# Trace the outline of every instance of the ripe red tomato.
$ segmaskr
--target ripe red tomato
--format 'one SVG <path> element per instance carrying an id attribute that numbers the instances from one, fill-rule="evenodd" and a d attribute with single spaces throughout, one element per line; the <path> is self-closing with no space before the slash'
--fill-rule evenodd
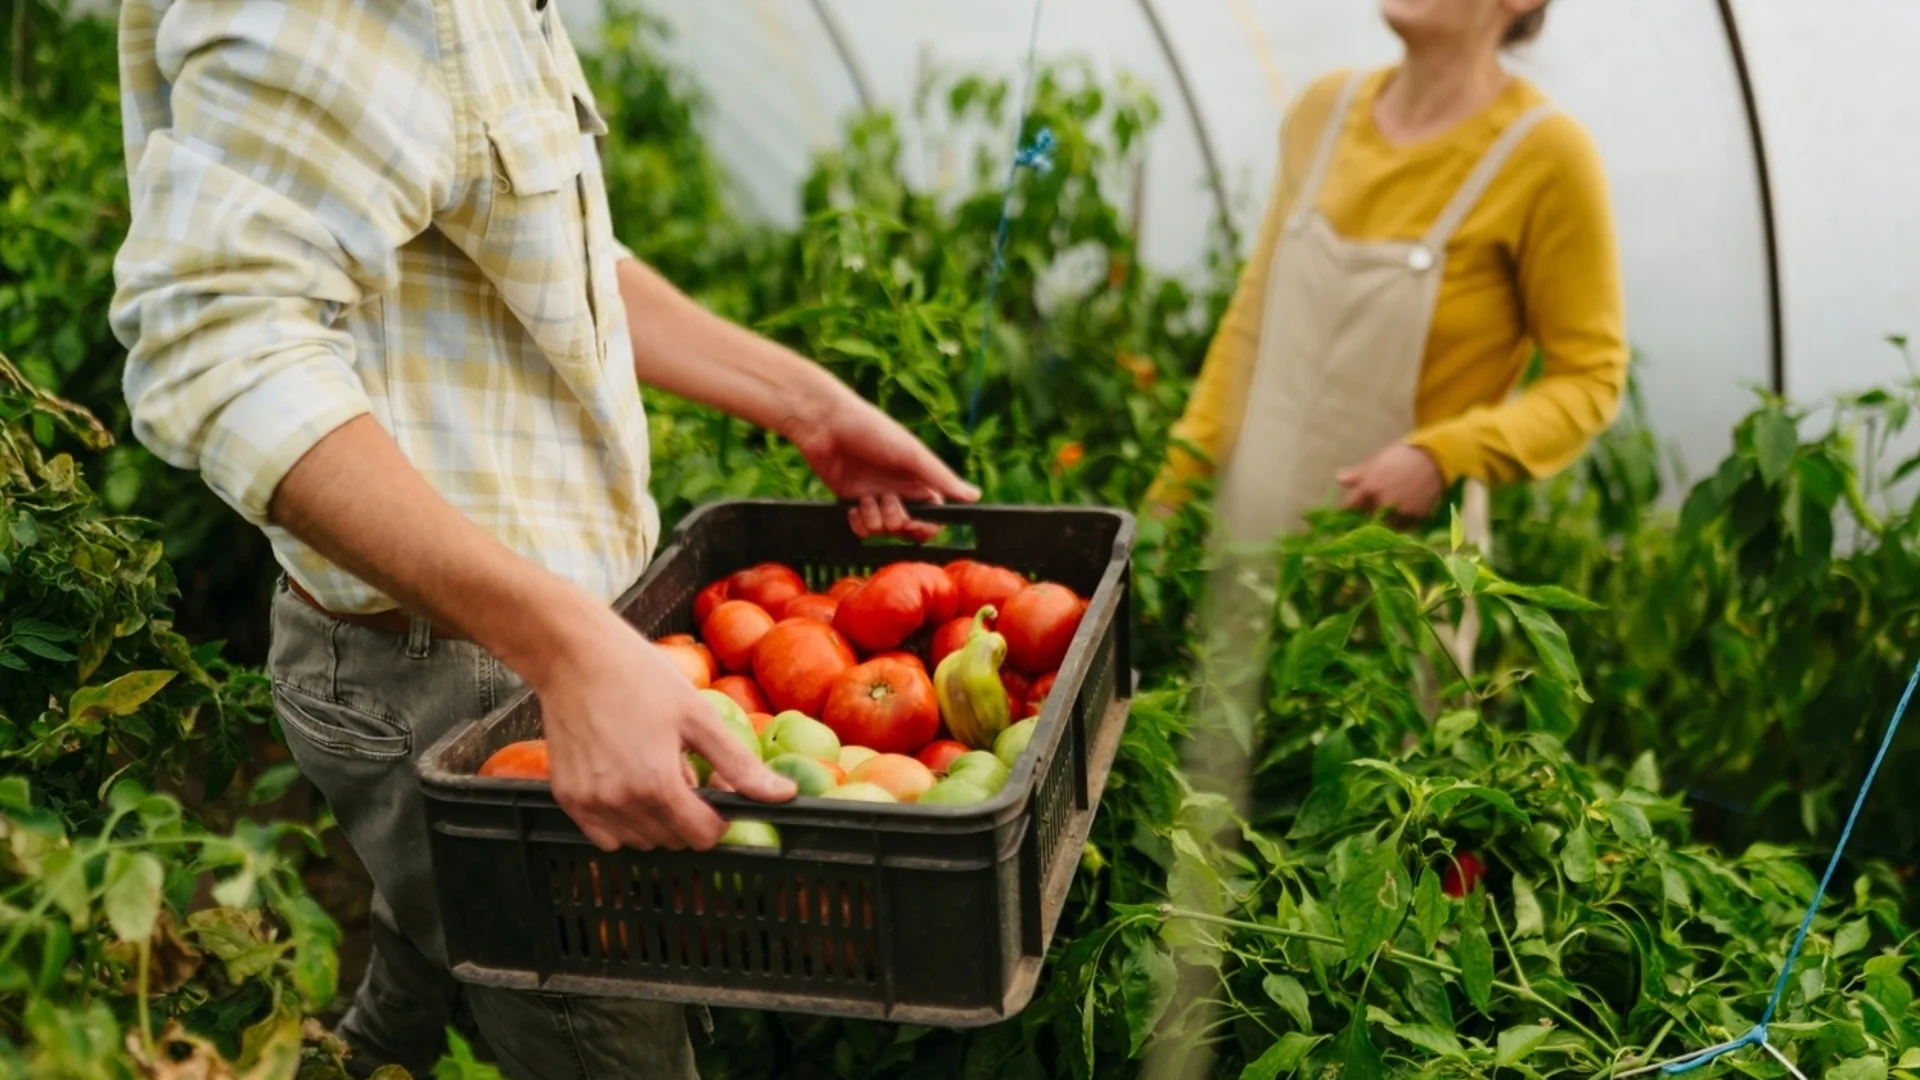
<path id="1" fill-rule="evenodd" d="M 696 689 L 704 689 L 712 685 L 712 655 L 704 646 L 679 643 L 672 643 L 659 646 L 675 663 Z"/>
<path id="2" fill-rule="evenodd" d="M 865 583 L 866 578 L 858 576 L 847 576 L 836 581 L 829 589 L 826 595 L 836 601 L 842 600 L 853 591 Z"/>
<path id="3" fill-rule="evenodd" d="M 711 583 L 696 596 L 693 608 L 693 615 L 696 626 L 703 626 L 713 610 L 731 598 L 729 591 L 730 587 L 728 580 L 722 580 Z"/>
<path id="4" fill-rule="evenodd" d="M 1059 668 L 1088 605 L 1071 590 L 1058 584 L 1041 583 L 1026 587 L 1007 600 L 1001 611 L 996 628 L 1007 640 L 1007 661 L 1022 672 L 1037 675 Z"/>
<path id="5" fill-rule="evenodd" d="M 757 713 L 765 713 L 768 707 L 765 697 L 751 678 L 743 675 L 730 675 L 714 681 L 711 688 L 724 694 L 750 715 Z"/>
<path id="6" fill-rule="evenodd" d="M 999 673 L 1001 681 L 1007 693 L 1009 702 L 1009 717 L 1015 719 L 1028 715 L 1027 710 L 1029 698 L 1034 689 L 1025 676 L 1014 670 L 1003 666 Z"/>
<path id="7" fill-rule="evenodd" d="M 940 625 L 931 638 L 930 657 L 933 667 L 937 670 L 939 664 L 945 657 L 958 650 L 964 645 L 970 635 L 974 621 L 971 614 L 954 618 Z M 993 628 L 990 620 L 988 628 Z"/>
<path id="8" fill-rule="evenodd" d="M 968 752 L 970 748 L 964 744 L 950 739 L 942 739 L 929 743 L 915 755 L 920 762 L 937 775 L 945 775 L 954 760 Z"/>
<path id="9" fill-rule="evenodd" d="M 549 779 L 550 769 L 548 747 L 544 738 L 511 743 L 492 754 L 478 770 L 478 776 L 513 779 Z"/>
<path id="10" fill-rule="evenodd" d="M 833 626 L 865 654 L 895 650 L 925 623 L 926 601 L 921 574 L 906 564 L 895 564 L 884 568 L 839 602 Z"/>
<path id="11" fill-rule="evenodd" d="M 1043 711 L 1045 703 L 1055 684 L 1056 673 L 1048 673 L 1033 682 L 1026 698 L 1024 709 L 1014 715 L 1029 717 L 1038 716 Z"/>
<path id="12" fill-rule="evenodd" d="M 939 567 L 923 562 L 910 562 L 898 565 L 906 566 L 918 577 L 922 584 L 924 600 L 924 614 L 923 625 L 937 625 L 959 615 L 958 593 L 952 578 Z"/>
<path id="13" fill-rule="evenodd" d="M 843 673 L 833 685 L 821 718 L 845 745 L 866 746 L 882 754 L 912 755 L 933 740 L 941 722 L 934 687 L 923 669 L 898 660 L 882 659 L 866 662 Z"/>
<path id="14" fill-rule="evenodd" d="M 783 618 L 808 618 L 831 625 L 838 606 L 838 601 L 828 596 L 811 594 L 794 598 L 788 603 Z"/>
<path id="15" fill-rule="evenodd" d="M 703 625 L 703 636 L 726 671 L 743 672 L 750 666 L 754 650 L 761 639 L 774 627 L 776 620 L 762 608 L 746 600 L 729 600 L 714 610 Z"/>
<path id="16" fill-rule="evenodd" d="M 785 618 L 785 608 L 790 601 L 808 593 L 807 587 L 800 575 L 787 566 L 776 563 L 764 563 L 735 573 L 728 580 L 730 597 L 754 602 L 776 619 Z"/>
<path id="17" fill-rule="evenodd" d="M 955 586 L 957 595 L 956 615 L 970 617 L 983 607 L 991 605 L 998 609 L 1011 597 L 1029 584 L 1023 576 L 1009 569 L 982 563 L 965 560 L 949 565 L 947 572 Z"/>
<path id="18" fill-rule="evenodd" d="M 794 709 L 810 716 L 818 716 L 837 679 L 858 662 L 854 652 L 844 637 L 833 628 L 809 619 L 790 619 L 779 623 L 760 640 L 753 653 L 753 671 L 757 683 L 775 713 Z"/>
<path id="19" fill-rule="evenodd" d="M 918 656 L 910 652 L 896 650 L 874 655 L 868 659 L 875 660 L 886 659 L 897 660 L 907 663 L 919 669 L 923 672 L 928 672 L 928 667 Z"/>
<path id="20" fill-rule="evenodd" d="M 1472 852 L 1458 852 L 1454 859 L 1448 861 L 1443 874 L 1442 885 L 1443 893 L 1449 897 L 1461 898 L 1476 888 L 1486 872 L 1486 864 Z"/>

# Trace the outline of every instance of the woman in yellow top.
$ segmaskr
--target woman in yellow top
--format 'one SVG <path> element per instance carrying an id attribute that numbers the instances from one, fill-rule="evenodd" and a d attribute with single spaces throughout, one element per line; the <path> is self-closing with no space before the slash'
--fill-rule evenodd
<path id="1" fill-rule="evenodd" d="M 1235 539 L 1264 541 L 1300 527 L 1304 513 L 1328 504 L 1419 519 L 1433 512 L 1453 482 L 1501 483 L 1550 474 L 1571 464 L 1616 415 L 1628 364 L 1616 244 L 1606 184 L 1595 147 L 1575 120 L 1553 111 L 1537 88 L 1503 70 L 1500 53 L 1539 34 L 1549 0 L 1382 0 L 1384 17 L 1405 46 L 1404 61 L 1384 71 L 1327 77 L 1308 89 L 1283 123 L 1281 167 L 1257 245 L 1174 435 L 1220 464 L 1216 510 Z M 1171 503 L 1185 480 L 1208 472 L 1210 462 L 1176 451 L 1149 500 Z M 1484 489 L 1470 483 L 1466 512 L 1473 532 L 1484 533 Z M 1521 394 L 1512 394 L 1537 346 L 1544 370 Z"/>

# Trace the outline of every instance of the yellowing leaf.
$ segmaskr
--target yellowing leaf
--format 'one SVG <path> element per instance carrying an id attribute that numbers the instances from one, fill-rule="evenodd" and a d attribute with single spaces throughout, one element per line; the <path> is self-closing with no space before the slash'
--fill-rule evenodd
<path id="1" fill-rule="evenodd" d="M 168 684 L 175 676 L 176 672 L 151 670 L 131 672 L 100 686 L 83 687 L 71 696 L 67 710 L 70 718 L 79 720 L 130 715 Z"/>

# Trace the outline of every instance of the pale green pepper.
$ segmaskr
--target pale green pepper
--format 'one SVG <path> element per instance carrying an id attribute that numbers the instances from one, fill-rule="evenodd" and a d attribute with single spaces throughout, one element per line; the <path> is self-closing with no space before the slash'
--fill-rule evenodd
<path id="1" fill-rule="evenodd" d="M 977 751 L 991 748 L 997 735 L 1010 723 L 1010 705 L 999 671 L 1007 653 L 1006 638 L 987 628 L 987 621 L 998 617 L 995 609 L 990 605 L 978 611 L 966 642 L 939 663 L 933 680 L 941 714 L 954 738 Z"/>

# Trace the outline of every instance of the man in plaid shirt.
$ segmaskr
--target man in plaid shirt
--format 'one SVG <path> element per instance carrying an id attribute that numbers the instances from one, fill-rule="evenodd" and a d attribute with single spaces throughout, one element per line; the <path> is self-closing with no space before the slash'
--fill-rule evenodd
<path id="1" fill-rule="evenodd" d="M 271 670 L 286 737 L 374 878 L 374 960 L 342 1026 L 360 1076 L 390 1062 L 424 1076 L 463 997 L 489 1048 L 510 1076 L 692 1076 L 691 1052 L 679 1007 L 460 987 L 448 973 L 412 760 L 451 727 L 486 712 L 524 680 L 544 704 L 556 798 L 601 848 L 711 847 L 725 825 L 687 786 L 681 752 L 701 752 L 739 791 L 766 801 L 790 798 L 794 788 L 733 742 L 670 661 L 608 608 L 640 574 L 657 539 L 640 383 L 713 405 L 788 437 L 852 511 L 856 531 L 927 536 L 901 502 L 978 497 L 922 445 L 816 365 L 705 312 L 614 240 L 594 137 L 606 131 L 562 24 L 546 0 L 124 0 L 121 15 L 121 79 L 134 217 L 116 265 L 115 331 L 131 351 L 124 381 L 138 438 L 175 466 L 197 469 L 220 496 L 268 533 L 287 576 L 274 602 Z"/>

